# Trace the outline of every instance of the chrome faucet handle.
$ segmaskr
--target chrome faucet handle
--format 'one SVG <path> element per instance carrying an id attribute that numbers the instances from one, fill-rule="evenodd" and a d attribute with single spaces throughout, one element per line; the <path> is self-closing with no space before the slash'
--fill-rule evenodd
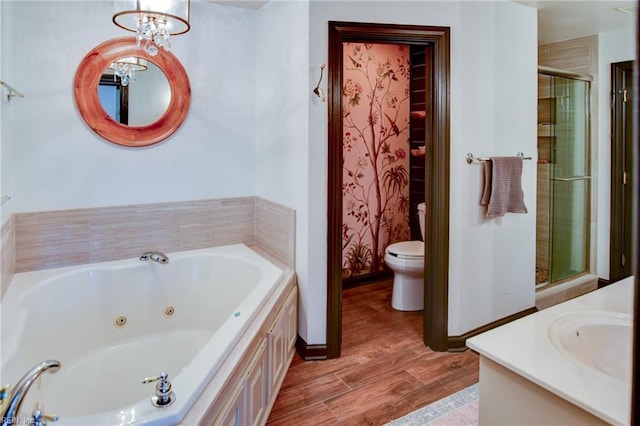
<path id="1" fill-rule="evenodd" d="M 175 400 L 175 395 L 173 391 L 171 391 L 171 384 L 168 379 L 168 374 L 165 372 L 163 370 L 159 376 L 155 376 L 144 378 L 142 381 L 143 384 L 157 382 L 155 389 L 155 396 L 151 398 L 152 404 L 157 407 L 165 407 L 171 405 Z"/>
<path id="2" fill-rule="evenodd" d="M 163 370 L 159 376 L 153 376 L 147 377 L 142 380 L 142 384 L 147 384 L 152 383 L 158 381 L 162 381 L 162 380 L 166 381 L 169 375 L 165 372 Z"/>
<path id="3" fill-rule="evenodd" d="M 52 414 L 46 414 L 41 412 L 40 410 L 36 409 L 32 414 L 33 419 L 31 424 L 34 426 L 47 426 L 47 421 L 55 422 L 59 420 L 59 416 Z"/>
<path id="4" fill-rule="evenodd" d="M 161 379 L 159 376 L 150 376 L 152 377 L 147 377 L 143 379 L 141 383 L 144 384 L 154 383 L 155 382 Z"/>
<path id="5" fill-rule="evenodd" d="M 21 404 L 32 385 L 36 382 L 44 372 L 55 373 L 62 367 L 59 361 L 50 359 L 39 363 L 26 373 L 17 383 L 10 392 L 10 398 L 7 404 L 4 403 L 0 415 L 0 426 L 8 426 L 17 424 L 20 420 L 17 416 L 20 411 Z"/>

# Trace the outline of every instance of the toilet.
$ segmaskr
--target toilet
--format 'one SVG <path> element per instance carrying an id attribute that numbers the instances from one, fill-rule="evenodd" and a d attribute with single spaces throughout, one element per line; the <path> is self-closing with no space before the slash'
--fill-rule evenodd
<path id="1" fill-rule="evenodd" d="M 405 241 L 392 244 L 386 248 L 384 260 L 387 266 L 394 272 L 394 276 L 391 305 L 395 309 L 401 311 L 418 311 L 423 309 L 424 305 L 424 241 Z M 424 240 L 425 214 L 425 203 L 420 203 L 418 206 L 419 221 L 422 240 Z"/>

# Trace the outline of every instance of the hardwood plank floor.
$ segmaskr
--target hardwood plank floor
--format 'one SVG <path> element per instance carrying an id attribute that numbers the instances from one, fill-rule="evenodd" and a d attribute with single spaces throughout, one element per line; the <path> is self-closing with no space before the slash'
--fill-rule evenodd
<path id="1" fill-rule="evenodd" d="M 342 356 L 337 359 L 321 361 L 304 361 L 296 355 L 288 371 L 267 423 L 271 426 L 280 425 L 381 425 L 393 420 L 478 382 L 479 366 L 478 356 L 470 351 L 451 353 L 433 352 L 422 344 L 422 312 L 401 312 L 393 310 L 390 305 L 392 281 L 388 280 L 377 283 L 345 290 L 343 294 L 343 323 Z"/>

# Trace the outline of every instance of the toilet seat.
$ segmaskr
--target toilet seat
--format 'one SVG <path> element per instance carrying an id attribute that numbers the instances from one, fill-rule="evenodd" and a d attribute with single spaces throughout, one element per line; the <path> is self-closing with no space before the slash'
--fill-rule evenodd
<path id="1" fill-rule="evenodd" d="M 389 245 L 386 249 L 386 252 L 391 255 L 401 259 L 412 260 L 420 260 L 424 259 L 424 241 L 405 241 L 404 242 L 400 242 Z"/>

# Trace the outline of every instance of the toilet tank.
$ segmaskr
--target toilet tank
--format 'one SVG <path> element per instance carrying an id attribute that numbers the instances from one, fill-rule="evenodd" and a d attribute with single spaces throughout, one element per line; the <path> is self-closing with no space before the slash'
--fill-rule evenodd
<path id="1" fill-rule="evenodd" d="M 424 202 L 418 204 L 418 210 L 419 222 L 420 230 L 423 242 L 425 239 L 425 212 L 426 206 Z"/>

